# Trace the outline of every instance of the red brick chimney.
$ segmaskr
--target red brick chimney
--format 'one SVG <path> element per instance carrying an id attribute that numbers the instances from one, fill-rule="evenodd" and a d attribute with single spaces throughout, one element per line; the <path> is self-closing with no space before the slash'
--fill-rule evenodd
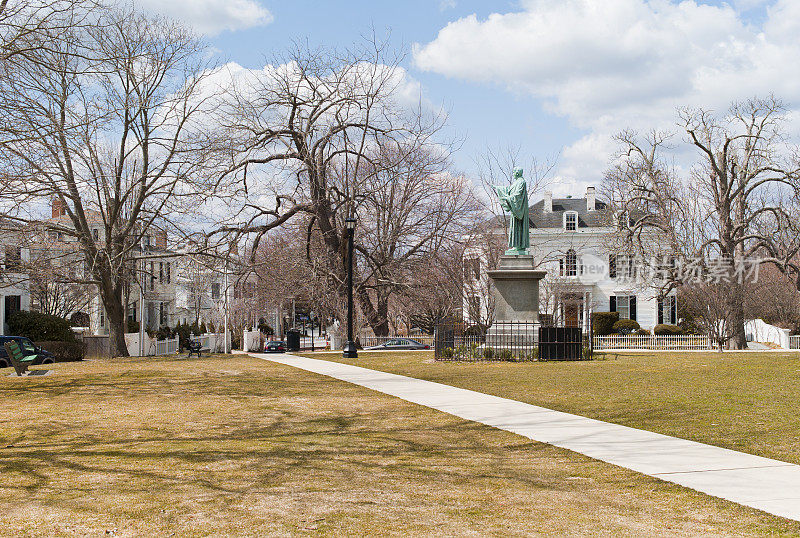
<path id="1" fill-rule="evenodd" d="M 66 209 L 64 204 L 59 197 L 53 197 L 51 205 L 52 218 L 60 217 L 66 215 Z"/>

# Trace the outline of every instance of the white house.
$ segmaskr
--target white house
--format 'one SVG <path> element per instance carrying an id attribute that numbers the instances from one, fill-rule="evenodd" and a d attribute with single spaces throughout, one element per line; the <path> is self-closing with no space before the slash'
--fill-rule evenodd
<path id="1" fill-rule="evenodd" d="M 23 248 L 18 232 L 18 227 L 7 221 L 1 221 L 0 226 L 0 335 L 8 334 L 8 327 L 7 322 L 10 315 L 19 310 L 30 310 L 30 296 L 27 276 L 23 270 L 23 264 L 27 261 L 29 253 L 27 248 Z"/>
<path id="2" fill-rule="evenodd" d="M 619 227 L 628 225 L 629 216 L 616 214 L 602 201 L 596 199 L 594 187 L 589 187 L 584 198 L 553 198 L 550 192 L 530 207 L 530 251 L 538 267 L 547 271 L 547 275 L 540 285 L 540 317 L 542 322 L 568 326 L 579 326 L 588 331 L 591 312 L 618 311 L 621 319 L 634 319 L 645 329 L 652 329 L 657 323 L 677 323 L 676 301 L 674 291 L 661 298 L 662 276 L 652 262 L 646 264 L 617 248 Z M 492 308 L 486 271 L 494 265 L 498 253 L 502 253 L 506 236 L 504 220 L 493 219 L 480 237 L 472 238 L 471 246 L 464 252 L 465 288 L 464 320 L 471 322 L 488 322 Z M 668 256 L 663 263 L 670 264 Z"/>

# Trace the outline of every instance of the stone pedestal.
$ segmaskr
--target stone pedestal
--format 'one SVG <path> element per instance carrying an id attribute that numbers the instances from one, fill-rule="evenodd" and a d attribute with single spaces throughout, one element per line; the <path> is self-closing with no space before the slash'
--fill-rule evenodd
<path id="1" fill-rule="evenodd" d="M 499 348 L 518 347 L 530 347 L 535 345 L 539 323 L 539 281 L 546 275 L 546 271 L 535 270 L 533 255 L 502 255 L 496 269 L 487 272 L 493 283 L 493 296 L 495 303 L 495 323 L 487 330 L 486 345 Z"/>

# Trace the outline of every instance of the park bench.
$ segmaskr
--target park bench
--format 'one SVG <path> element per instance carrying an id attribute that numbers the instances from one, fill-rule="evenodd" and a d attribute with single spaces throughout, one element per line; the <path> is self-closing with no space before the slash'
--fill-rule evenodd
<path id="1" fill-rule="evenodd" d="M 198 358 L 201 358 L 201 342 L 198 340 L 189 340 L 187 347 L 189 351 L 187 358 L 191 358 L 192 354 L 196 354 Z"/>
<path id="2" fill-rule="evenodd" d="M 29 366 L 37 357 L 37 355 L 24 356 L 21 349 L 17 343 L 13 341 L 9 341 L 4 344 L 4 347 L 7 353 L 8 359 L 14 368 L 17 375 L 22 376 L 27 371 Z"/>

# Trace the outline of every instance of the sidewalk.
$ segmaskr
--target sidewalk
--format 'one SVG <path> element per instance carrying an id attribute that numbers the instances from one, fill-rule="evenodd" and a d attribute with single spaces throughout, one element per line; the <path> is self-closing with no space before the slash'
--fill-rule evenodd
<path id="1" fill-rule="evenodd" d="M 256 357 L 342 380 L 470 420 L 518 434 L 536 441 L 567 449 L 600 460 L 776 515 L 800 521 L 800 465 L 792 464 L 695 442 L 552 410 L 516 401 L 451 386 L 334 362 L 286 355 L 250 354 Z"/>

